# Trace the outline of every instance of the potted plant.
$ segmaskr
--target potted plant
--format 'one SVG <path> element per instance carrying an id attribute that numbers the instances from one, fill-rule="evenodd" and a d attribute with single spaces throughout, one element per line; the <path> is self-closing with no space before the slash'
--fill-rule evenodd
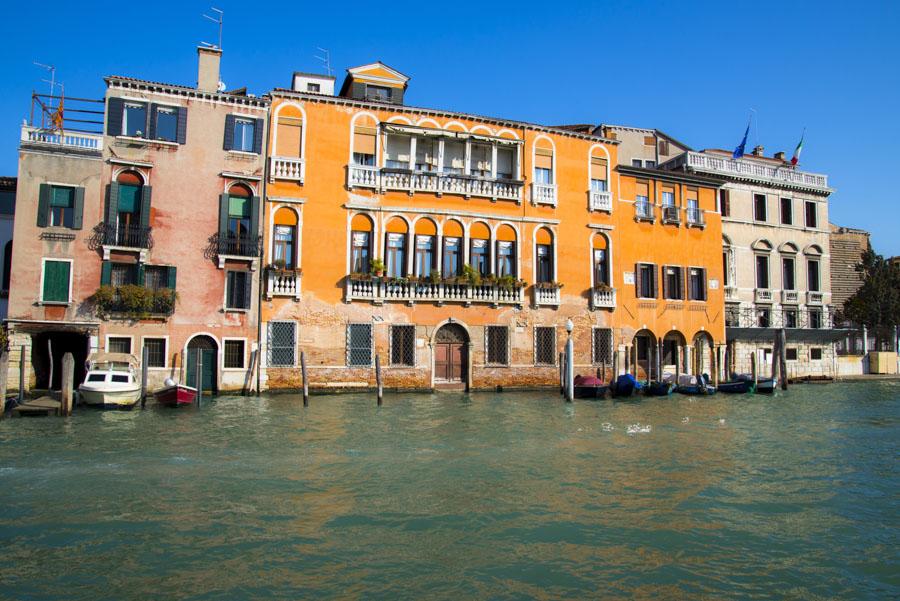
<path id="1" fill-rule="evenodd" d="M 468 264 L 463 265 L 463 271 L 462 276 L 466 283 L 476 286 L 481 284 L 481 274 L 475 268 Z"/>
<path id="2" fill-rule="evenodd" d="M 385 267 L 384 261 L 378 258 L 374 258 L 370 260 L 370 268 L 372 272 L 377 277 L 382 277 L 384 273 Z"/>
<path id="3" fill-rule="evenodd" d="M 510 274 L 506 274 L 497 279 L 497 284 L 502 288 L 506 290 L 511 290 L 517 282 L 516 278 Z"/>
<path id="4" fill-rule="evenodd" d="M 429 278 L 432 284 L 436 284 L 440 283 L 442 279 L 441 274 L 437 269 L 433 269 L 430 273 Z"/>
<path id="5" fill-rule="evenodd" d="M 608 292 L 612 290 L 612 289 L 610 285 L 604 282 L 599 282 L 594 285 L 594 289 L 599 292 Z"/>

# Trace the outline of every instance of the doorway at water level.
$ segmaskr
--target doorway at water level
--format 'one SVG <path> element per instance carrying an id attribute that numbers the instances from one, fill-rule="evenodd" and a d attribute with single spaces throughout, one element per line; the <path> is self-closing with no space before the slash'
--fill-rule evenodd
<path id="1" fill-rule="evenodd" d="M 436 388 L 447 389 L 465 389 L 468 381 L 468 351 L 469 337 L 464 328 L 458 324 L 450 323 L 442 326 L 436 334 L 434 348 L 434 383 Z"/>

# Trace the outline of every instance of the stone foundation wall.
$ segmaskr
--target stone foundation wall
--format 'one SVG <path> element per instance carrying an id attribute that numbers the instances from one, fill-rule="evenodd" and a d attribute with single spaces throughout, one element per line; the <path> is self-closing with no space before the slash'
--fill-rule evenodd
<path id="1" fill-rule="evenodd" d="M 786 364 L 789 378 L 835 378 L 835 356 L 832 344 L 819 344 L 787 341 L 786 349 L 797 349 L 797 360 L 787 359 Z M 762 343 L 742 341 L 736 341 L 734 346 L 735 350 L 735 360 L 733 372 L 750 374 L 752 370 L 751 356 L 754 352 L 758 353 L 757 369 L 760 377 L 769 377 L 771 373 L 773 356 L 771 342 Z M 821 349 L 821 359 L 811 359 L 811 349 Z"/>

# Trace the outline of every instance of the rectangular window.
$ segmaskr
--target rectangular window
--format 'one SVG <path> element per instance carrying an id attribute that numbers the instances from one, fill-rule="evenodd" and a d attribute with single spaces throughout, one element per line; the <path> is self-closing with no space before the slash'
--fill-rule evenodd
<path id="1" fill-rule="evenodd" d="M 556 334 L 555 327 L 539 326 L 535 328 L 535 338 L 534 342 L 535 348 L 535 364 L 540 365 L 556 365 Z"/>
<path id="2" fill-rule="evenodd" d="M 415 275 L 421 278 L 428 278 L 435 265 L 435 254 L 434 250 L 435 242 L 435 237 L 430 235 L 415 235 L 416 243 L 414 261 L 414 271 Z"/>
<path id="3" fill-rule="evenodd" d="M 354 128 L 353 139 L 353 161 L 355 165 L 362 166 L 375 166 L 376 142 L 377 129 L 373 127 L 362 127 L 358 126 Z"/>
<path id="4" fill-rule="evenodd" d="M 690 300 L 705 301 L 707 296 L 705 270 L 701 268 L 690 268 L 689 274 L 690 282 Z"/>
<path id="5" fill-rule="evenodd" d="M 295 359 L 296 337 L 297 331 L 295 322 L 279 321 L 274 321 L 268 323 L 268 340 L 267 357 L 268 365 L 274 367 L 293 367 L 295 364 Z"/>
<path id="6" fill-rule="evenodd" d="M 534 152 L 534 172 L 535 182 L 541 184 L 553 184 L 553 179 L 554 158 L 551 150 L 544 148 L 536 148 Z"/>
<path id="7" fill-rule="evenodd" d="M 815 202 L 811 201 L 806 201 L 805 206 L 806 227 L 811 228 L 817 228 L 817 207 Z"/>
<path id="8" fill-rule="evenodd" d="M 726 217 L 730 216 L 730 201 L 729 190 L 725 189 L 719 189 L 719 209 L 721 216 Z"/>
<path id="9" fill-rule="evenodd" d="M 645 160 L 643 165 L 647 168 L 655 168 L 656 166 L 656 161 L 654 160 Z"/>
<path id="10" fill-rule="evenodd" d="M 444 277 L 451 277 L 459 275 L 462 271 L 462 259 L 461 254 L 462 242 L 462 238 L 456 237 L 443 237 L 443 261 L 442 272 Z"/>
<path id="11" fill-rule="evenodd" d="M 294 269 L 294 237 L 295 227 L 292 225 L 275 225 L 273 235 L 273 258 L 275 262 L 279 262 L 284 264 L 285 268 L 290 269 Z"/>
<path id="12" fill-rule="evenodd" d="M 392 91 L 390 87 L 366 84 L 366 99 L 369 100 L 384 102 L 390 102 L 392 97 Z"/>
<path id="13" fill-rule="evenodd" d="M 160 290 L 168 287 L 168 276 L 169 268 L 162 266 L 144 266 L 144 287 L 153 290 Z"/>
<path id="14" fill-rule="evenodd" d="M 643 167 L 643 161 L 640 159 L 632 159 L 631 164 L 632 162 L 632 167 Z"/>
<path id="15" fill-rule="evenodd" d="M 781 223 L 784 224 L 789 225 L 793 223 L 792 199 L 788 198 L 780 198 L 781 208 Z"/>
<path id="16" fill-rule="evenodd" d="M 107 340 L 107 352 L 112 353 L 119 353 L 130 354 L 132 341 L 130 337 L 118 337 L 110 336 Z"/>
<path id="17" fill-rule="evenodd" d="M 675 195 L 674 188 L 666 186 L 667 187 L 663 187 L 661 194 L 661 201 L 663 207 L 675 207 Z"/>
<path id="18" fill-rule="evenodd" d="M 147 350 L 148 367 L 157 368 L 166 368 L 166 346 L 167 340 L 164 338 L 145 338 L 142 343 Z"/>
<path id="19" fill-rule="evenodd" d="M 612 329 L 594 327 L 592 334 L 592 363 L 595 365 L 611 365 L 613 352 L 612 335 Z"/>
<path id="20" fill-rule="evenodd" d="M 591 156 L 590 161 L 590 183 L 591 191 L 598 192 L 604 192 L 608 190 L 607 180 L 608 166 L 608 161 L 604 158 Z"/>
<path id="21" fill-rule="evenodd" d="M 790 347 L 785 349 L 785 357 L 787 361 L 796 361 L 798 358 L 798 349 L 795 347 Z"/>
<path id="22" fill-rule="evenodd" d="M 658 151 L 660 155 L 668 155 L 669 153 L 669 142 L 667 141 L 661 140 L 658 145 L 659 151 Z"/>
<path id="23" fill-rule="evenodd" d="M 364 231 L 351 231 L 352 244 L 351 251 L 351 273 L 368 273 L 370 270 L 370 260 L 369 256 L 370 240 L 370 232 Z"/>
<path id="24" fill-rule="evenodd" d="M 534 171 L 535 177 L 535 182 L 541 184 L 552 184 L 552 169 L 536 167 Z"/>
<path id="25" fill-rule="evenodd" d="M 71 268 L 71 263 L 68 261 L 45 260 L 43 266 L 43 274 L 42 301 L 46 303 L 68 303 L 69 299 Z"/>
<path id="26" fill-rule="evenodd" d="M 384 154 L 384 163 L 385 167 L 395 169 L 409 169 L 410 163 L 410 155 L 411 139 L 409 136 L 395 135 L 391 134 L 386 137 L 386 142 Z"/>
<path id="27" fill-rule="evenodd" d="M 818 260 L 807 260 L 807 277 L 808 291 L 817 292 L 820 290 L 820 273 L 819 269 L 820 265 Z"/>
<path id="28" fill-rule="evenodd" d="M 172 107 L 157 107 L 155 117 L 156 121 L 155 132 L 156 139 L 166 141 L 177 142 L 177 134 L 178 110 Z"/>
<path id="29" fill-rule="evenodd" d="M 234 135 L 233 150 L 248 152 L 254 152 L 254 147 L 256 119 L 234 118 Z"/>
<path id="30" fill-rule="evenodd" d="M 655 145 L 656 140 L 655 136 L 644 136 L 643 140 L 643 144 L 646 146 L 651 146 L 651 147 Z"/>
<path id="31" fill-rule="evenodd" d="M 415 367 L 415 325 L 392 325 L 390 331 L 390 364 L 393 366 L 404 366 Z"/>
<path id="32" fill-rule="evenodd" d="M 548 283 L 553 281 L 552 250 L 552 246 L 545 244 L 536 244 L 537 276 L 537 283 Z"/>
<path id="33" fill-rule="evenodd" d="M 444 141 L 443 172 L 446 173 L 460 175 L 464 173 L 465 169 L 465 144 L 461 142 Z"/>
<path id="34" fill-rule="evenodd" d="M 497 178 L 502 179 L 512 179 L 516 176 L 514 166 L 516 163 L 515 156 L 516 156 L 513 150 L 508 148 L 498 148 L 497 153 L 497 169 L 496 167 Z"/>
<path id="35" fill-rule="evenodd" d="M 741 313 L 739 308 L 735 306 L 726 306 L 725 313 L 725 323 L 726 327 L 740 327 L 740 317 Z"/>
<path id="36" fill-rule="evenodd" d="M 489 246 L 488 245 L 488 240 L 474 238 L 470 240 L 470 263 L 477 273 L 484 276 L 489 274 L 489 265 L 490 263 L 488 255 Z"/>
<path id="37" fill-rule="evenodd" d="M 245 340 L 224 340 L 224 368 L 229 369 L 243 369 L 245 366 Z"/>
<path id="38" fill-rule="evenodd" d="M 756 255 L 756 287 L 760 289 L 769 289 L 769 257 L 765 255 Z"/>
<path id="39" fill-rule="evenodd" d="M 360 166 L 364 166 L 375 167 L 375 155 L 366 153 L 354 152 L 353 155 L 353 161 L 355 165 Z"/>
<path id="40" fill-rule="evenodd" d="M 362 366 L 367 367 L 372 365 L 372 345 L 373 341 L 372 330 L 372 324 L 366 323 L 357 323 L 353 324 L 348 324 L 347 333 L 347 365 L 352 367 L 355 366 Z"/>
<path id="41" fill-rule="evenodd" d="M 250 291 L 251 287 L 250 282 L 249 273 L 245 271 L 226 271 L 226 309 L 250 309 Z"/>
<path id="42" fill-rule="evenodd" d="M 649 199 L 649 182 L 638 180 L 636 183 L 635 198 L 635 205 L 636 215 L 639 217 L 648 218 L 652 217 L 652 206 Z"/>
<path id="43" fill-rule="evenodd" d="M 415 170 L 425 172 L 438 172 L 438 161 L 439 141 L 433 138 L 429 137 L 427 138 L 416 138 Z"/>
<path id="44" fill-rule="evenodd" d="M 321 87 L 319 83 L 307 83 L 307 92 L 318 93 L 321 91 Z"/>
<path id="45" fill-rule="evenodd" d="M 821 360 L 823 355 L 822 348 L 820 347 L 811 347 L 810 350 L 810 360 Z"/>
<path id="46" fill-rule="evenodd" d="M 497 264 L 496 275 L 500 277 L 508 275 L 515 277 L 515 243 L 511 241 L 497 241 Z"/>
<path id="47" fill-rule="evenodd" d="M 145 136 L 147 119 L 147 109 L 145 104 L 141 103 L 124 102 L 122 130 L 125 136 L 141 138 Z"/>
<path id="48" fill-rule="evenodd" d="M 486 326 L 485 352 L 486 356 L 486 364 L 493 365 L 509 365 L 509 360 L 508 344 L 509 340 L 509 330 L 507 326 Z"/>
<path id="49" fill-rule="evenodd" d="M 664 298 L 671 300 L 680 300 L 684 299 L 683 286 L 682 268 L 674 266 L 663 266 L 663 272 Z"/>
<path id="50" fill-rule="evenodd" d="M 72 228 L 73 224 L 75 209 L 75 188 L 58 186 L 51 186 L 49 225 L 54 226 Z"/>
<path id="51" fill-rule="evenodd" d="M 783 289 L 786 290 L 791 291 L 795 290 L 795 268 L 794 259 L 786 257 L 782 259 L 783 267 Z"/>
<path id="52" fill-rule="evenodd" d="M 823 326 L 823 315 L 821 310 L 817 309 L 808 309 L 808 327 L 812 329 L 821 329 Z"/>
<path id="53" fill-rule="evenodd" d="M 610 285 L 609 270 L 607 259 L 607 253 L 606 249 L 595 249 L 593 251 L 594 283 L 595 285 L 603 283 L 602 284 Z"/>
<path id="54" fill-rule="evenodd" d="M 764 222 L 767 221 L 767 202 L 766 195 L 762 194 L 754 194 L 754 217 L 756 221 Z"/>
<path id="55" fill-rule="evenodd" d="M 771 324 L 771 313 L 770 309 L 761 308 L 757 310 L 757 323 L 758 327 L 768 328 Z"/>
<path id="56" fill-rule="evenodd" d="M 406 235 L 401 233 L 387 233 L 387 240 L 385 257 L 386 269 L 386 275 L 389 277 L 403 277 L 406 272 L 405 245 L 406 239 Z"/>
<path id="57" fill-rule="evenodd" d="M 470 148 L 470 174 L 475 176 L 484 177 L 490 177 L 492 172 L 492 146 L 481 144 L 472 144 Z"/>
<path id="58" fill-rule="evenodd" d="M 795 309 L 783 309 L 783 324 L 785 328 L 796 328 L 798 319 L 797 310 Z"/>
<path id="59" fill-rule="evenodd" d="M 132 285 L 136 283 L 136 264 L 118 263 L 112 263 L 110 267 L 110 286 L 119 287 L 128 285 Z"/>
<path id="60" fill-rule="evenodd" d="M 639 298 L 656 298 L 656 272 L 654 264 L 642 264 L 637 264 L 636 273 L 636 283 Z"/>

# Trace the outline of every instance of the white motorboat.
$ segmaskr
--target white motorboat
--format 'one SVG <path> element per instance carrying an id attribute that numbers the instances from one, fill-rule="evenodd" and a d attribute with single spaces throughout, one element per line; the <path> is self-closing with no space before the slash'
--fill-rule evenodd
<path id="1" fill-rule="evenodd" d="M 140 400 L 141 392 L 141 383 L 137 373 L 138 359 L 132 355 L 123 353 L 107 353 L 99 352 L 91 355 L 89 359 L 89 368 L 84 381 L 79 387 L 79 394 L 81 402 L 88 405 L 111 408 L 131 408 Z"/>

